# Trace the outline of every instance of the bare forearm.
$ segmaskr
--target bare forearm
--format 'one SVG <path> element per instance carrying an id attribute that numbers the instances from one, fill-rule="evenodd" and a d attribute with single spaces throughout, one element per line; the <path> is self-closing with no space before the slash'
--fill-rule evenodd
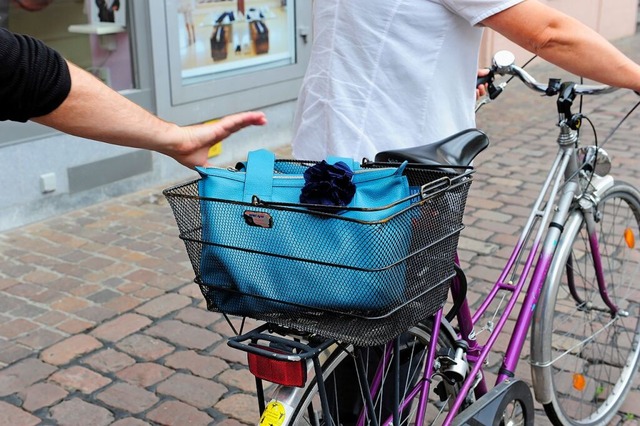
<path id="1" fill-rule="evenodd" d="M 640 66 L 628 58 L 595 31 L 578 21 L 534 0 L 528 0 L 505 11 L 487 19 L 483 23 L 516 43 L 546 60 L 568 71 L 586 78 L 619 87 L 640 90 Z"/>
<path id="2" fill-rule="evenodd" d="M 168 135 L 179 130 L 178 126 L 164 121 L 155 116 L 102 83 L 89 73 L 69 63 L 72 84 L 70 93 L 67 98 L 56 110 L 44 116 L 32 118 L 37 122 L 67 133 L 86 138 L 115 144 L 141 148 L 158 150 L 160 143 L 172 140 Z"/>
<path id="3" fill-rule="evenodd" d="M 69 134 L 113 144 L 156 151 L 169 156 L 187 167 L 207 165 L 209 148 L 234 133 L 248 126 L 267 124 L 266 118 L 262 112 L 245 112 L 228 115 L 213 123 L 199 124 L 182 127 L 162 120 L 105 85 L 90 74 L 69 62 L 71 78 L 71 91 L 59 107 L 49 114 L 34 118 L 32 120 Z"/>

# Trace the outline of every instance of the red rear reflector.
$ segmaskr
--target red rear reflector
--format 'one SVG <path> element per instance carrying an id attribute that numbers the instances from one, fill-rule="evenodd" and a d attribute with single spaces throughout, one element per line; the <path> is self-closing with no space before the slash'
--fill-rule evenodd
<path id="1" fill-rule="evenodd" d="M 256 377 L 270 382 L 286 386 L 304 387 L 306 381 L 306 363 L 304 360 L 296 361 L 285 361 L 271 358 L 251 353 L 247 353 L 250 372 Z M 259 346 L 261 349 L 277 353 L 285 353 L 268 347 Z"/>

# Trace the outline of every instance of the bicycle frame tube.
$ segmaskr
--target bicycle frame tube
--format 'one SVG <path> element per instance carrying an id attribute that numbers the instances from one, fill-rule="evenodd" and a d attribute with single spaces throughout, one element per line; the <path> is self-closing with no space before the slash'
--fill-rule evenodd
<path id="1" fill-rule="evenodd" d="M 431 339 L 427 355 L 424 374 L 419 382 L 403 400 L 399 401 L 398 410 L 401 414 L 407 406 L 412 403 L 414 397 L 419 393 L 417 416 L 415 420 L 415 424 L 423 424 L 427 406 L 429 402 L 428 398 L 431 381 L 428 378 L 432 377 L 438 341 L 437 336 L 439 336 L 441 323 L 442 325 L 443 310 L 441 309 L 434 315 L 434 324 L 430 334 L 436 337 Z M 380 363 L 374 380 L 375 392 L 379 390 L 382 372 L 380 367 L 388 363 L 388 358 L 391 352 L 390 344 L 388 345 L 385 356 L 385 361 Z M 384 426 L 391 426 L 395 424 L 392 415 L 381 424 Z M 366 424 L 364 416 L 364 412 L 361 412 L 357 425 L 362 426 Z"/>
<path id="2" fill-rule="evenodd" d="M 519 312 L 496 384 L 513 377 L 529 328 L 535 307 L 544 285 L 546 275 L 550 267 L 561 232 L 562 225 L 567 218 L 578 187 L 577 178 L 575 178 L 576 160 L 575 143 L 567 143 L 562 133 L 558 141 L 560 148 L 538 198 L 535 202 L 531 213 L 515 247 L 505 267 L 478 311 L 472 315 L 468 308 L 460 310 L 458 318 L 461 330 L 469 330 L 476 326 L 491 304 L 501 291 L 507 291 L 511 293 L 501 316 L 484 345 L 477 354 L 473 354 L 473 367 L 465 380 L 444 424 L 449 425 L 461 407 L 490 351 L 505 325 L 513 310 L 532 270 L 533 273 L 525 294 L 525 298 Z M 518 276 L 519 260 L 526 253 L 526 257 L 516 283 L 506 280 L 510 276 Z M 527 255 L 526 245 L 537 226 L 537 230 Z M 474 341 L 476 336 L 460 335 L 467 341 Z"/>
<path id="3" fill-rule="evenodd" d="M 598 235 L 595 229 L 596 227 L 593 215 L 589 214 L 591 210 L 585 213 L 584 219 L 589 239 L 590 247 L 596 273 L 596 277 L 600 294 L 602 299 L 610 310 L 613 318 L 618 313 L 619 309 L 611 299 L 609 296 L 603 270 L 602 261 L 600 254 L 598 239 Z"/>

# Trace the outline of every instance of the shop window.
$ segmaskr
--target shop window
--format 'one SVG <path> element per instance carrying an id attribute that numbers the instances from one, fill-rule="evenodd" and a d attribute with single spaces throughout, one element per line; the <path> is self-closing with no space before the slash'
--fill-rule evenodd
<path id="1" fill-rule="evenodd" d="M 0 0 L 0 24 L 14 32 L 32 35 L 42 40 L 72 62 L 88 70 L 116 90 L 124 90 L 133 88 L 131 53 L 127 25 L 126 0 Z"/>
<path id="2" fill-rule="evenodd" d="M 311 38 L 307 39 L 311 18 L 310 1 L 262 0 L 166 0 L 164 9 L 156 8 L 151 10 L 152 22 L 164 21 L 165 27 L 152 24 L 152 41 L 157 70 L 168 63 L 168 74 L 156 73 L 156 87 L 159 113 L 173 120 L 182 121 L 208 118 L 225 114 L 234 110 L 256 108 L 294 98 L 308 59 Z M 231 96 L 232 101 L 219 108 L 212 106 L 211 97 L 222 101 Z"/>

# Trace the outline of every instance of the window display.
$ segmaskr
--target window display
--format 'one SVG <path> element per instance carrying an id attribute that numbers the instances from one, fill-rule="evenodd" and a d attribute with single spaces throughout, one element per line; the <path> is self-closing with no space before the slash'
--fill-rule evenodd
<path id="1" fill-rule="evenodd" d="M 256 70 L 291 64 L 295 62 L 295 46 L 294 13 L 284 0 L 177 0 L 176 12 L 181 65 L 181 76 L 184 84 L 201 81 L 200 77 L 214 78 L 240 74 Z"/>

